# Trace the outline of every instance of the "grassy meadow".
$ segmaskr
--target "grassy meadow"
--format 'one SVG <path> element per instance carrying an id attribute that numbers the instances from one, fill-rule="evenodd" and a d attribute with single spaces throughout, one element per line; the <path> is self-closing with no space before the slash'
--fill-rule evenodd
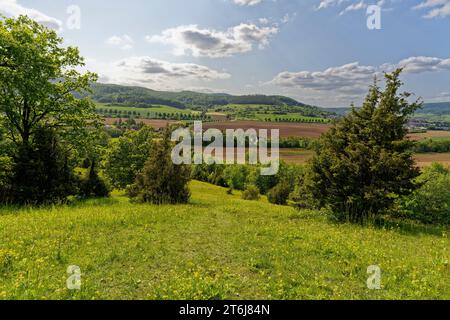
<path id="1" fill-rule="evenodd" d="M 157 113 L 181 114 L 188 115 L 194 113 L 198 113 L 191 110 L 185 109 L 181 109 L 173 107 L 162 105 L 156 105 L 150 108 L 129 107 L 125 106 L 117 105 L 113 105 L 97 103 L 96 106 L 97 110 L 101 109 L 105 110 L 109 110 L 127 112 L 136 112 L 140 116 L 146 117 L 148 113 L 154 114 Z"/>
<path id="2" fill-rule="evenodd" d="M 126 197 L 116 193 L 110 199 L 90 200 L 70 205 L 35 209 L 0 208 L 0 299 L 439 299 L 450 299 L 450 242 L 448 229 L 416 227 L 363 228 L 353 225 L 333 224 L 318 212 L 304 211 L 269 204 L 265 199 L 258 201 L 243 201 L 238 193 L 228 196 L 225 189 L 194 181 L 191 185 L 192 197 L 189 205 L 161 206 L 131 204 Z M 82 274 L 82 286 L 79 292 L 66 290 L 67 268 L 70 264 L 80 266 Z M 369 265 L 380 265 L 382 272 L 382 290 L 368 290 L 366 284 L 368 276 L 366 272 Z"/>

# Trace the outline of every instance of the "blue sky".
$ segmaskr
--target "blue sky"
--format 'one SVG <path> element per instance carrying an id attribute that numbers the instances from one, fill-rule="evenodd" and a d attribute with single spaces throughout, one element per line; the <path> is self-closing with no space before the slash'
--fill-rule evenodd
<path id="1" fill-rule="evenodd" d="M 210 0 L 131 0 L 127 1 L 85 0 L 0 0 L 0 12 L 9 15 L 27 14 L 39 21 L 58 30 L 67 45 L 77 45 L 87 60 L 87 68 L 99 74 L 102 82 L 135 85 L 161 90 L 193 90 L 205 92 L 224 92 L 238 94 L 258 93 L 287 95 L 304 102 L 326 107 L 347 106 L 353 102 L 360 103 L 374 76 L 402 65 L 405 69 L 403 79 L 407 89 L 429 101 L 450 101 L 450 0 Z M 367 26 L 367 6 L 377 4 L 381 10 L 381 30 L 369 30 Z M 77 6 L 74 12 L 70 5 Z"/>

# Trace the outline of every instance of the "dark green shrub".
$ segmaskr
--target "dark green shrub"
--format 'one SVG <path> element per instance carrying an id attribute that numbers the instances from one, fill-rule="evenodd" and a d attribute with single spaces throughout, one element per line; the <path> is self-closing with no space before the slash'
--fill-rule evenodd
<path id="1" fill-rule="evenodd" d="M 280 183 L 269 191 L 267 194 L 268 201 L 273 204 L 282 205 L 286 205 L 290 194 L 291 193 L 290 186 L 284 183 Z"/>
<path id="2" fill-rule="evenodd" d="M 190 197 L 190 192 L 188 186 L 191 176 L 191 170 L 189 166 L 185 165 L 175 165 L 172 160 L 171 155 L 173 146 L 170 140 L 170 130 L 167 129 L 162 140 L 153 142 L 150 149 L 150 156 L 145 164 L 143 170 L 137 177 L 135 182 L 128 190 L 128 195 L 132 200 L 143 203 L 162 204 L 176 204 L 187 203 Z"/>
<path id="3" fill-rule="evenodd" d="M 13 161 L 10 157 L 4 156 L 0 156 L 0 203 L 3 203 L 7 201 L 10 195 L 11 189 L 11 181 L 13 174 Z"/>
<path id="4" fill-rule="evenodd" d="M 414 219 L 427 224 L 450 224 L 450 172 L 440 164 L 433 164 L 433 166 L 425 170 L 425 171 L 417 180 L 421 187 L 410 195 L 401 199 L 400 208 L 405 212 L 407 217 Z"/>
<path id="5" fill-rule="evenodd" d="M 227 185 L 227 186 L 232 188 L 236 190 L 244 190 L 246 185 L 247 177 L 249 173 L 248 166 L 242 165 L 232 165 L 230 166 L 226 166 L 226 167 L 223 173 L 223 178 Z"/>
<path id="6" fill-rule="evenodd" d="M 13 175 L 11 181 L 11 194 L 8 202 L 15 204 L 25 204 L 36 205 L 57 203 L 65 201 L 68 196 L 74 194 L 76 188 L 73 173 L 73 169 L 69 164 L 67 153 L 63 149 L 60 144 L 57 135 L 53 130 L 44 128 L 39 128 L 35 130 L 33 141 L 30 145 L 24 144 L 20 146 L 14 161 Z"/>
<path id="7" fill-rule="evenodd" d="M 259 200 L 260 198 L 260 193 L 259 189 L 255 186 L 250 184 L 242 194 L 242 199 L 247 200 Z"/>
<path id="8" fill-rule="evenodd" d="M 95 198 L 109 197 L 110 193 L 110 189 L 106 182 L 98 174 L 94 161 L 92 161 L 86 176 L 81 180 L 79 188 L 79 196 L 86 198 L 96 197 Z"/>

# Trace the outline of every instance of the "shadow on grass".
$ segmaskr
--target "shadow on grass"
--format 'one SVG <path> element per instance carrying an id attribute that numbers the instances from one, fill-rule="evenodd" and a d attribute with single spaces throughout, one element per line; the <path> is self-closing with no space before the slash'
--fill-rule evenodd
<path id="1" fill-rule="evenodd" d="M 450 231 L 450 226 L 440 225 L 428 225 L 424 224 L 411 220 L 403 220 L 385 217 L 386 218 L 380 218 L 375 221 L 374 226 L 379 229 L 384 229 L 393 230 L 406 235 L 432 235 L 441 237 Z"/>
<path id="2" fill-rule="evenodd" d="M 120 202 L 118 199 L 112 197 L 108 198 L 96 198 L 82 199 L 71 197 L 67 201 L 55 204 L 41 205 L 0 205 L 0 216 L 15 215 L 25 213 L 30 213 L 35 212 L 39 210 L 45 211 L 52 210 L 56 208 L 65 208 L 63 207 L 76 208 L 86 206 L 109 206 L 114 205 Z"/>
<path id="3" fill-rule="evenodd" d="M 113 197 L 110 197 L 106 198 L 92 198 L 82 199 L 74 198 L 76 199 L 71 199 L 71 201 L 66 204 L 68 207 L 72 207 L 93 206 L 109 206 L 117 204 L 120 202 L 117 198 Z"/>
<path id="4" fill-rule="evenodd" d="M 450 225 L 440 225 L 426 224 L 413 220 L 405 218 L 397 218 L 386 216 L 376 218 L 368 222 L 361 224 L 351 224 L 363 228 L 367 227 L 382 230 L 389 230 L 397 232 L 401 234 L 414 236 L 425 235 L 429 235 L 441 237 L 445 234 L 450 234 Z M 320 211 L 314 210 L 302 210 L 288 216 L 290 220 L 304 220 L 309 219 L 318 220 L 335 225 L 350 224 L 350 222 L 342 222 L 336 221 L 330 213 L 325 210 Z"/>

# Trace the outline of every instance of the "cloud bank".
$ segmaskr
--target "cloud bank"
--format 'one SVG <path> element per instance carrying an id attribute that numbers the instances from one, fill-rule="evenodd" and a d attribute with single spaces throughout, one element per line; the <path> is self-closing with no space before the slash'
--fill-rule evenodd
<path id="1" fill-rule="evenodd" d="M 292 72 L 286 71 L 280 73 L 268 83 L 279 87 L 311 90 L 319 93 L 328 94 L 337 94 L 346 96 L 349 98 L 360 95 L 367 91 L 368 86 L 373 82 L 374 77 L 382 78 L 383 72 L 390 72 L 398 68 L 403 68 L 404 74 L 418 74 L 428 72 L 436 72 L 450 70 L 450 59 L 445 59 L 434 57 L 418 56 L 404 59 L 397 63 L 393 64 L 384 64 L 380 66 L 368 66 L 362 65 L 358 62 L 355 62 L 335 67 L 331 67 L 322 71 L 306 71 Z"/>
<path id="2" fill-rule="evenodd" d="M 203 57 L 218 58 L 229 57 L 239 53 L 243 53 L 251 51 L 256 47 L 262 49 L 269 45 L 271 37 L 279 32 L 277 26 L 259 26 L 255 24 L 250 24 L 242 23 L 242 24 L 232 27 L 225 31 L 219 31 L 211 29 L 204 29 L 200 28 L 196 25 L 189 25 L 176 27 L 165 30 L 159 35 L 147 36 L 146 40 L 151 43 L 160 43 L 172 46 L 174 55 L 191 55 L 197 57 Z"/>
<path id="3" fill-rule="evenodd" d="M 61 31 L 62 29 L 63 23 L 59 20 L 55 18 L 48 16 L 41 12 L 37 10 L 32 8 L 28 8 L 21 5 L 15 0 L 0 0 L 0 13 L 1 13 L 7 16 L 16 17 L 20 15 L 26 15 L 32 19 L 48 27 L 57 31 Z"/>

